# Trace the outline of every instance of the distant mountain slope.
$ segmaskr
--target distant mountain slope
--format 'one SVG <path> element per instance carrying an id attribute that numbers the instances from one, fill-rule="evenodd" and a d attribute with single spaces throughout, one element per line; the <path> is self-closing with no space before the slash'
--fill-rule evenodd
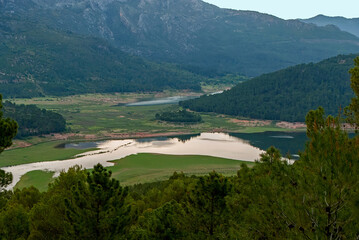
<path id="1" fill-rule="evenodd" d="M 158 64 L 149 62 L 138 57 L 133 57 L 108 44 L 103 40 L 54 30 L 43 24 L 13 16 L 7 17 L 3 15 L 0 19 L 0 92 L 5 97 L 30 97 L 48 95 L 64 95 L 84 93 L 105 92 L 159 91 L 170 88 L 175 89 L 185 89 L 200 90 L 201 77 L 179 69 L 169 64 Z"/>
<path id="2" fill-rule="evenodd" d="M 197 111 L 214 112 L 232 115 L 261 119 L 296 121 L 303 121 L 307 112 L 322 105 L 328 114 L 338 114 L 339 108 L 347 106 L 354 95 L 350 87 L 350 77 L 348 71 L 354 64 L 355 55 L 341 55 L 336 57 L 325 60 L 316 64 L 302 64 L 272 73 L 263 75 L 238 85 L 231 89 L 221 94 L 209 96 L 203 96 L 198 99 L 189 100 L 179 103 L 184 107 Z"/>
<path id="3" fill-rule="evenodd" d="M 323 15 L 318 15 L 318 16 L 308 19 L 300 19 L 300 21 L 307 23 L 312 23 L 318 26 L 334 25 L 336 26 L 343 31 L 349 32 L 350 33 L 358 37 L 359 37 L 359 18 L 354 18 L 350 19 L 342 17 L 331 17 Z"/>
<path id="4" fill-rule="evenodd" d="M 194 66 L 204 69 L 214 69 L 220 72 L 240 73 L 249 76 L 255 76 L 305 62 L 318 61 L 335 55 L 359 52 L 359 39 L 332 26 L 320 27 L 294 20 L 287 21 L 268 15 L 256 12 L 222 9 L 199 0 L 50 0 L 14 0 L 10 1 L 0 0 L 0 10 L 9 15 L 18 13 L 30 19 L 34 19 L 56 28 L 86 35 L 104 38 L 123 50 L 130 53 L 146 57 L 153 60 L 172 62 L 188 66 Z"/>

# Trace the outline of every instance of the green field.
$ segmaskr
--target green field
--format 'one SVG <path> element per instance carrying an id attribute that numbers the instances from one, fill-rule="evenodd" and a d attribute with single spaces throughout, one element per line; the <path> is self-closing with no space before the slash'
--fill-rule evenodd
<path id="1" fill-rule="evenodd" d="M 63 160 L 72 158 L 76 155 L 88 151 L 95 149 L 88 149 L 84 150 L 72 149 L 57 148 L 58 145 L 64 143 L 64 141 L 52 141 L 50 142 L 46 142 L 33 145 L 29 147 L 23 148 L 18 148 L 7 150 L 1 153 L 0 158 L 0 167 L 3 167 L 13 165 L 17 165 L 29 163 L 46 161 Z"/>
<path id="2" fill-rule="evenodd" d="M 132 155 L 122 159 L 114 161 L 115 165 L 106 169 L 112 170 L 112 176 L 120 181 L 122 185 L 131 185 L 141 183 L 151 182 L 168 179 L 175 171 L 179 172 L 183 172 L 188 175 L 204 175 L 214 170 L 217 172 L 227 175 L 234 175 L 240 167 L 241 163 L 245 163 L 249 166 L 251 166 L 255 163 L 207 156 L 179 155 L 171 155 L 149 154 L 144 153 L 140 154 Z M 53 180 L 53 172 L 33 171 L 22 176 L 20 181 L 17 183 L 15 188 L 19 188 L 28 187 L 33 185 L 43 191 L 47 189 L 47 185 Z"/>
<path id="3" fill-rule="evenodd" d="M 46 191 L 50 182 L 53 181 L 53 172 L 47 172 L 39 170 L 35 170 L 37 171 L 33 171 L 29 172 L 21 177 L 20 181 L 18 182 L 14 188 L 15 189 L 22 189 L 26 187 L 34 186 L 42 192 Z"/>
<path id="4" fill-rule="evenodd" d="M 219 130 L 230 132 L 245 132 L 258 131 L 257 127 L 249 127 L 241 126 L 230 121 L 232 117 L 209 113 L 201 113 L 203 123 L 191 125 L 187 124 L 171 124 L 158 121 L 155 120 L 155 114 L 162 111 L 174 110 L 179 107 L 176 105 L 135 106 L 129 107 L 122 105 L 129 102 L 134 102 L 140 99 L 150 99 L 154 97 L 164 97 L 185 94 L 183 93 L 171 93 L 153 94 L 96 94 L 78 95 L 60 98 L 53 98 L 49 97 L 28 99 L 15 99 L 16 104 L 35 104 L 42 108 L 55 111 L 63 115 L 67 121 L 70 132 L 82 134 L 94 134 L 97 138 L 111 137 L 111 134 L 130 133 L 154 133 L 177 132 L 196 133 L 208 131 Z M 260 128 L 260 131 L 272 130 L 285 131 L 285 129 L 279 128 L 273 124 L 268 126 Z"/>
<path id="5" fill-rule="evenodd" d="M 242 163 L 246 163 L 249 165 L 253 165 L 254 163 L 208 156 L 186 155 L 172 155 L 152 154 L 142 153 L 140 154 L 132 155 L 122 159 L 114 161 L 115 165 L 107 168 L 113 172 L 113 177 L 119 180 L 125 185 L 132 185 L 137 183 L 152 182 L 160 180 L 165 180 L 175 172 L 182 172 L 189 175 L 201 175 L 206 174 L 214 170 L 221 173 L 231 175 L 236 173 Z"/>

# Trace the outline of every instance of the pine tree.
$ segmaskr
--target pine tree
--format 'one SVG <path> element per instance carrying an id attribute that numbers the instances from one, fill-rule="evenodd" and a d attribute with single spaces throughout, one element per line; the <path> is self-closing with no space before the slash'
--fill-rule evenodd
<path id="1" fill-rule="evenodd" d="M 113 239 L 117 238 L 121 235 L 126 224 L 126 219 L 128 215 L 128 210 L 124 204 L 128 191 L 127 187 L 122 189 L 118 180 L 111 178 L 111 171 L 107 171 L 100 163 L 94 167 L 94 170 L 88 174 L 86 182 L 78 182 L 77 186 L 74 186 L 72 190 L 72 197 L 66 200 L 67 216 L 69 221 L 73 227 L 72 239 Z"/>
<path id="2" fill-rule="evenodd" d="M 3 113 L 1 112 L 2 106 L 2 96 L 0 93 L 0 153 L 4 151 L 4 150 L 12 145 L 12 140 L 16 135 L 18 126 L 16 122 L 15 121 L 8 118 L 3 118 Z M 12 181 L 12 175 L 11 173 L 7 173 L 4 171 L 0 169 L 0 193 L 3 189 L 3 188 L 10 184 Z"/>

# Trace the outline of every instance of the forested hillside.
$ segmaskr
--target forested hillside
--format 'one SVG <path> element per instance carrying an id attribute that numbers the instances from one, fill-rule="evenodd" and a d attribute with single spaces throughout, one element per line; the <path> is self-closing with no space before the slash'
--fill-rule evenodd
<path id="1" fill-rule="evenodd" d="M 74 34 L 70 32 L 64 32 L 52 29 L 39 22 L 26 19 L 20 16 L 12 16 L 0 15 L 0 34 L 2 41 L 0 48 L 0 86 L 1 92 L 5 98 L 12 97 L 31 97 L 49 95 L 57 96 L 84 93 L 160 91 L 166 89 L 183 89 L 200 90 L 200 82 L 203 78 L 197 75 L 181 70 L 170 64 L 155 64 L 137 57 L 133 57 L 108 44 L 103 40 Z"/>
<path id="2" fill-rule="evenodd" d="M 302 64 L 272 73 L 263 75 L 240 84 L 222 94 L 205 96 L 196 99 L 180 102 L 181 106 L 197 111 L 204 112 L 214 112 L 232 115 L 261 119 L 296 121 L 304 121 L 305 113 L 320 106 L 325 107 L 327 114 L 337 115 L 341 109 L 347 106 L 353 96 L 350 86 L 350 81 L 349 70 L 353 65 L 353 60 L 356 55 L 340 55 L 315 64 Z"/>
<path id="3" fill-rule="evenodd" d="M 14 15 L 18 14 L 28 19 L 43 22 L 54 28 L 87 36 L 99 37 L 108 41 L 115 46 L 131 54 L 145 57 L 149 59 L 164 62 L 171 62 L 183 65 L 191 69 L 198 67 L 201 72 L 225 72 L 238 73 L 252 77 L 302 63 L 317 61 L 340 54 L 346 54 L 359 52 L 359 39 L 351 34 L 344 32 L 333 26 L 320 27 L 295 20 L 285 20 L 266 14 L 249 11 L 239 11 L 219 8 L 200 0 L 105 0 L 14 0 L 14 1 L 0 1 L 0 11 L 8 15 Z"/>
<path id="4" fill-rule="evenodd" d="M 63 116 L 57 113 L 43 109 L 41 109 L 34 105 L 17 105 L 6 100 L 3 104 L 4 117 L 13 119 L 17 122 L 19 126 L 17 134 L 17 137 L 22 137 L 54 133 L 64 132 L 66 129 L 66 121 Z"/>

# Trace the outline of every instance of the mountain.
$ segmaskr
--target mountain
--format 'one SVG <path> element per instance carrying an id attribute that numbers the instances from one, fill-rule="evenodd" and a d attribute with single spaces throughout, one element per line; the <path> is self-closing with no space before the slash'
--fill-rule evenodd
<path id="1" fill-rule="evenodd" d="M 350 87 L 350 77 L 348 70 L 354 66 L 354 59 L 356 55 L 341 55 L 316 63 L 302 64 L 272 73 L 263 75 L 243 83 L 239 84 L 233 88 L 221 94 L 215 95 L 206 95 L 196 99 L 180 102 L 181 106 L 197 111 L 208 112 L 212 112 L 252 118 L 263 119 L 293 121 L 304 121 L 305 116 L 308 111 L 323 106 L 327 114 L 337 115 L 340 108 L 347 106 L 354 95 Z"/>
<path id="2" fill-rule="evenodd" d="M 200 90 L 200 82 L 202 77 L 180 69 L 173 65 L 153 63 L 138 57 L 131 56 L 108 44 L 105 40 L 52 29 L 44 24 L 15 15 L 7 16 L 3 13 L 0 17 L 0 92 L 6 97 L 31 97 L 49 95 L 57 96 L 83 93 L 108 92 L 160 91 L 166 89 L 183 89 Z"/>
<path id="3" fill-rule="evenodd" d="M 299 20 L 305 23 L 310 23 L 314 24 L 318 26 L 323 26 L 332 25 L 336 26 L 343 31 L 349 32 L 350 33 L 358 37 L 359 37 L 359 18 L 352 18 L 350 19 L 342 17 L 331 17 L 323 15 L 319 15 L 309 19 L 301 19 Z"/>
<path id="4" fill-rule="evenodd" d="M 333 26 L 320 27 L 295 20 L 288 21 L 272 16 L 256 12 L 222 9 L 199 0 L 10 0 L 0 0 L 0 8 L 4 15 L 18 14 L 32 20 L 46 23 L 50 27 L 83 35 L 102 38 L 124 51 L 134 55 L 142 56 L 155 61 L 177 63 L 193 71 L 205 72 L 210 69 L 219 73 L 238 73 L 250 76 L 255 76 L 273 71 L 304 62 L 318 61 L 335 55 L 359 52 L 359 39 L 351 34 L 344 32 Z"/>

